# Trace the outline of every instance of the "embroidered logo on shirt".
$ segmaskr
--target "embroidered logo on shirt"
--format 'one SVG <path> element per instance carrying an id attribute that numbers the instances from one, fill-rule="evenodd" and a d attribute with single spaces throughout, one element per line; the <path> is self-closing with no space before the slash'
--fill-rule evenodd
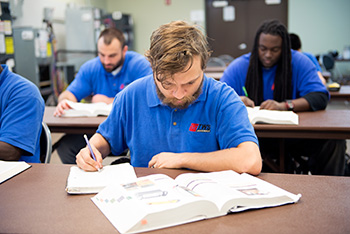
<path id="1" fill-rule="evenodd" d="M 120 85 L 120 90 L 124 89 L 125 87 L 125 85 L 123 84 Z"/>
<path id="2" fill-rule="evenodd" d="M 189 131 L 194 132 L 210 132 L 210 125 L 208 124 L 200 124 L 192 123 L 189 129 Z"/>

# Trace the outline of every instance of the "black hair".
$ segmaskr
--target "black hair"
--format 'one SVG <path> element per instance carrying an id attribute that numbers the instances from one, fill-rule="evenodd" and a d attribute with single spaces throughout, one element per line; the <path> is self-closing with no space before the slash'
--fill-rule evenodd
<path id="1" fill-rule="evenodd" d="M 259 58 L 259 41 L 261 33 L 280 36 L 282 39 L 282 46 L 281 57 L 277 63 L 277 67 L 276 72 L 274 83 L 274 100 L 280 102 L 292 98 L 292 82 L 291 55 L 290 42 L 289 35 L 286 28 L 282 23 L 277 20 L 269 20 L 264 22 L 259 28 L 257 32 L 255 37 L 253 49 L 251 53 L 248 71 L 247 74 L 245 86 L 248 93 L 249 98 L 253 100 L 256 105 L 260 105 L 264 101 L 263 96 L 262 64 Z"/>
<path id="2" fill-rule="evenodd" d="M 301 41 L 298 35 L 293 33 L 291 33 L 289 34 L 291 45 L 291 49 L 296 50 L 302 49 L 301 48 L 302 46 Z"/>

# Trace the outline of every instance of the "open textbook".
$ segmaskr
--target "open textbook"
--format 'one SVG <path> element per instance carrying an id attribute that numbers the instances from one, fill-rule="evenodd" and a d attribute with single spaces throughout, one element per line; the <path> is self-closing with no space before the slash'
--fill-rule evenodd
<path id="1" fill-rule="evenodd" d="M 104 116 L 108 116 L 112 108 L 112 104 L 107 104 L 102 102 L 94 103 L 82 103 L 74 102 L 67 100 L 67 102 L 72 109 L 68 109 L 64 111 L 66 112 L 61 116 L 64 117 L 85 117 L 83 116 L 89 117 Z"/>
<path id="2" fill-rule="evenodd" d="M 0 159 L 0 183 L 1 183 L 9 179 L 27 169 L 31 167 L 32 166 L 23 161 L 1 161 Z"/>
<path id="3" fill-rule="evenodd" d="M 249 107 L 246 107 L 248 112 L 248 116 L 251 123 L 254 124 L 262 123 L 269 124 L 283 124 L 298 125 L 299 123 L 299 118 L 297 114 L 292 111 L 284 111 L 270 110 L 260 109 L 260 106 L 257 106 L 253 108 Z"/>
<path id="4" fill-rule="evenodd" d="M 223 172 L 199 173 L 187 173 L 179 175 L 175 180 L 163 174 L 156 174 L 139 178 L 128 183 L 120 184 L 112 184 L 108 186 L 91 199 L 113 225 L 121 233 L 133 233 L 147 231 L 181 224 L 225 215 L 229 213 L 252 209 L 279 206 L 285 204 L 297 202 L 302 195 L 295 195 L 249 174 L 239 174 L 233 171 L 221 171 Z"/>
<path id="5" fill-rule="evenodd" d="M 124 163 L 122 164 L 112 165 L 108 165 L 103 167 L 100 172 L 87 172 L 81 169 L 76 166 L 72 166 L 67 180 L 66 191 L 70 194 L 86 194 L 97 193 L 109 184 L 112 183 L 122 183 L 126 181 L 133 180 L 137 178 L 134 170 L 132 166 L 128 163 Z"/>

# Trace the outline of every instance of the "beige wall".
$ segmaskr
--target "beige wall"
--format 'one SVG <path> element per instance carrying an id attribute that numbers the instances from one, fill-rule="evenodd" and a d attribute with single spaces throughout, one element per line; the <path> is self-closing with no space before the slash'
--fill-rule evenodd
<path id="1" fill-rule="evenodd" d="M 176 20 L 185 20 L 191 22 L 191 11 L 196 10 L 200 10 L 204 13 L 204 0 L 170 0 L 171 4 L 166 6 L 166 0 L 107 0 L 107 12 L 118 11 L 127 14 L 131 14 L 134 21 L 135 48 L 134 50 L 142 54 L 149 48 L 149 39 L 153 31 L 161 25 Z M 197 24 L 204 25 L 204 21 Z"/>

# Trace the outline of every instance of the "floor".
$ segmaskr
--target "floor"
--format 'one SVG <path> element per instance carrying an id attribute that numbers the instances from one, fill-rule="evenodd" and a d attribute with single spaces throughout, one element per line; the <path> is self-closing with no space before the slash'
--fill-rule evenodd
<path id="1" fill-rule="evenodd" d="M 331 101 L 333 102 L 330 102 L 327 108 L 328 109 L 350 109 L 350 103 L 347 101 L 335 101 L 337 102 Z M 62 163 L 56 151 L 55 150 L 52 154 L 50 163 L 55 164 L 62 164 Z M 52 133 L 52 140 L 53 144 L 61 138 L 64 134 L 62 133 Z M 112 161 L 116 160 L 117 157 L 108 157 L 104 159 L 103 164 L 104 165 L 109 165 Z M 350 140 L 347 140 L 347 153 L 350 154 Z"/>

